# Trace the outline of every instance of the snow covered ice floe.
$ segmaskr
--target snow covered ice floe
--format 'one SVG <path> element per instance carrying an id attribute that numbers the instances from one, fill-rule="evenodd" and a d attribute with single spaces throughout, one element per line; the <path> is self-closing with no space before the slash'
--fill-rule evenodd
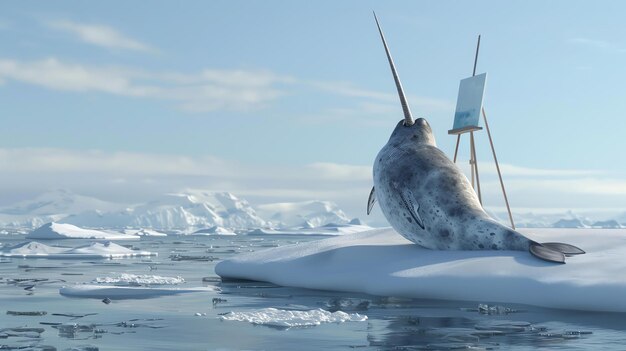
<path id="1" fill-rule="evenodd" d="M 145 287 L 111 286 L 92 284 L 81 284 L 77 285 L 60 287 L 59 293 L 64 296 L 70 297 L 93 298 L 102 299 L 107 298 L 112 300 L 121 299 L 138 299 L 189 293 L 208 292 L 214 292 L 219 291 L 219 288 L 210 286 L 206 287 L 178 288 Z"/>
<path id="2" fill-rule="evenodd" d="M 146 256 L 156 256 L 156 253 L 145 251 L 136 251 L 111 242 L 97 242 L 72 248 L 64 247 L 55 247 L 47 245 L 34 241 L 17 244 L 13 246 L 3 247 L 0 251 L 0 257 L 29 258 L 66 259 L 87 259 L 110 258 L 120 258 Z"/>
<path id="3" fill-rule="evenodd" d="M 97 284 L 112 284 L 116 286 L 130 286 L 153 285 L 175 285 L 185 283 L 185 279 L 179 276 L 175 277 L 167 277 L 155 275 L 139 275 L 123 273 L 115 277 L 97 277 L 91 282 Z"/>
<path id="4" fill-rule="evenodd" d="M 26 239 L 94 239 L 117 240 L 138 240 L 140 236 L 124 234 L 117 232 L 112 232 L 89 229 L 84 229 L 71 224 L 58 223 L 54 222 L 50 222 L 27 234 Z"/>
<path id="5" fill-rule="evenodd" d="M 285 286 L 327 290 L 366 293 L 374 295 L 416 298 L 524 304 L 553 308 L 595 311 L 626 312 L 626 259 L 626 230 L 596 229 L 543 229 L 521 230 L 529 237 L 539 242 L 567 242 L 585 249 L 586 254 L 567 258 L 567 264 L 554 264 L 539 260 L 525 251 L 442 251 L 423 249 L 402 237 L 389 227 L 355 234 L 241 254 L 218 263 L 215 269 L 217 274 L 224 278 L 244 279 L 269 282 Z"/>
<path id="6" fill-rule="evenodd" d="M 322 309 L 317 309 L 305 311 L 291 310 L 284 310 L 273 308 L 264 308 L 259 310 L 244 312 L 231 312 L 220 316 L 220 319 L 226 321 L 239 321 L 248 322 L 257 325 L 263 325 L 283 328 L 316 326 L 325 323 L 360 322 L 368 320 L 368 316 L 356 313 L 350 314 L 341 311 L 329 312 Z"/>

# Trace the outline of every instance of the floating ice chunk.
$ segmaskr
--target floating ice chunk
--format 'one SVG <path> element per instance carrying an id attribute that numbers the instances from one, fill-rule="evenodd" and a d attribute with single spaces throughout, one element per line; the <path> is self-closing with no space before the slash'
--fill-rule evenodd
<path id="1" fill-rule="evenodd" d="M 93 280 L 92 283 L 101 284 L 113 284 L 117 286 L 129 286 L 152 285 L 174 285 L 181 284 L 186 281 L 180 276 L 174 277 L 167 277 L 155 275 L 139 275 L 123 273 L 116 277 L 98 277 Z"/>
<path id="2" fill-rule="evenodd" d="M 158 254 L 146 251 L 136 251 L 111 242 L 96 242 L 74 248 L 60 247 L 52 247 L 35 241 L 22 243 L 9 247 L 2 248 L 0 251 L 0 257 L 38 258 L 61 259 L 86 259 L 109 258 L 117 258 L 147 256 L 154 256 Z"/>
<path id="3" fill-rule="evenodd" d="M 29 233 L 26 237 L 28 239 L 95 239 L 118 240 L 139 239 L 139 236 L 123 234 L 115 232 L 109 232 L 89 229 L 85 229 L 69 224 L 63 224 L 54 222 L 50 222 L 43 225 L 37 229 Z"/>
<path id="4" fill-rule="evenodd" d="M 368 317 L 357 313 L 349 314 L 341 311 L 333 312 L 329 312 L 322 309 L 318 309 L 305 311 L 283 310 L 272 308 L 265 308 L 260 310 L 245 312 L 231 312 L 224 315 L 220 316 L 220 320 L 231 321 L 239 321 L 248 322 L 257 325 L 263 325 L 283 328 L 316 326 L 325 323 L 359 322 L 366 321 Z"/>
<path id="5" fill-rule="evenodd" d="M 140 287 L 112 286 L 108 286 L 89 284 L 83 285 L 78 285 L 62 287 L 59 291 L 61 295 L 69 297 L 81 297 L 86 298 L 109 299 L 113 300 L 118 299 L 138 299 L 187 293 L 200 292 L 209 292 L 220 291 L 215 287 L 175 288 Z"/>

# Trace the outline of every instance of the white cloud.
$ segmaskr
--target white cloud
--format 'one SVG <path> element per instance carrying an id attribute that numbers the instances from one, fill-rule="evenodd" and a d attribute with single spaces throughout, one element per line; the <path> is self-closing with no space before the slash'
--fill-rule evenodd
<path id="1" fill-rule="evenodd" d="M 73 22 L 68 20 L 60 20 L 47 22 L 48 27 L 68 32 L 76 36 L 84 42 L 95 45 L 111 49 L 122 49 L 146 52 L 156 51 L 148 45 L 139 41 L 130 38 L 124 35 L 115 29 L 107 26 Z"/>
<path id="2" fill-rule="evenodd" d="M 22 148 L 8 149 L 0 149 L 0 167 L 14 174 L 23 173 L 48 173 L 57 174 L 61 173 L 76 174 L 95 173 L 103 175 L 115 175 L 119 176 L 136 175 L 142 176 L 153 175 L 159 176 L 180 175 L 196 175 L 233 176 L 237 174 L 232 170 L 234 166 L 215 157 L 207 156 L 194 158 L 185 156 L 124 152 L 117 152 L 109 153 L 96 150 L 79 151 L 65 149 L 43 148 Z M 117 181 L 124 178 L 116 178 Z"/>
<path id="3" fill-rule="evenodd" d="M 23 62 L 12 60 L 0 59 L 0 78 L 9 79 L 41 86 L 50 89 L 76 91 L 96 91 L 129 96 L 145 96 L 151 88 L 132 84 L 128 75 L 120 71 L 110 68 L 97 68 L 63 63 L 54 58 L 49 58 L 44 60 Z"/>
<path id="4" fill-rule="evenodd" d="M 11 80 L 23 82 L 51 89 L 79 92 L 99 92 L 131 97 L 171 100 L 184 110 L 192 112 L 204 112 L 218 110 L 235 110 L 239 111 L 262 108 L 269 102 L 285 94 L 277 84 L 293 82 L 293 78 L 277 75 L 268 71 L 224 70 L 204 70 L 195 74 L 151 72 L 135 69 L 107 66 L 101 67 L 62 62 L 54 57 L 42 60 L 30 61 L 20 61 L 8 59 L 0 59 L 0 81 Z"/>
<path id="5" fill-rule="evenodd" d="M 149 71 L 125 67 L 85 65 L 62 61 L 53 57 L 47 59 L 24 61 L 0 58 L 0 84 L 13 80 L 55 90 L 79 92 L 98 92 L 136 98 L 167 100 L 174 102 L 179 108 L 188 112 L 206 112 L 222 110 L 247 111 L 266 108 L 270 103 L 283 96 L 294 93 L 295 89 L 312 86 L 320 91 L 352 97 L 357 99 L 348 101 L 348 107 L 335 107 L 328 110 L 330 116 L 334 118 L 338 117 L 352 118 L 356 115 L 377 115 L 391 113 L 399 109 L 395 95 L 358 89 L 346 83 L 327 83 L 317 82 L 312 85 L 289 76 L 281 75 L 265 70 L 219 69 L 205 69 L 195 73 Z M 451 103 L 442 100 L 414 97 L 417 106 L 425 106 L 431 109 L 451 109 Z"/>

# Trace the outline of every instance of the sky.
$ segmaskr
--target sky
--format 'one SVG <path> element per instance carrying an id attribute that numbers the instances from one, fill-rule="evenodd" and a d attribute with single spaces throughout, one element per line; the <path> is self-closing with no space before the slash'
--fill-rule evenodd
<path id="1" fill-rule="evenodd" d="M 513 211 L 569 209 L 603 209 L 626 210 L 626 163 L 620 161 L 625 148 L 626 25 L 622 19 L 626 3 L 619 1 L 354 1 L 106 1 L 7 1 L 0 3 L 0 206 L 31 197 L 46 190 L 62 188 L 112 201 L 136 204 L 164 193 L 197 189 L 232 192 L 254 204 L 315 199 L 336 201 L 351 216 L 364 218 L 373 160 L 403 114 L 371 11 L 377 11 L 414 116 L 426 118 L 433 127 L 439 148 L 451 156 L 456 138 L 447 134 L 452 125 L 459 80 L 471 76 L 477 35 L 482 34 L 477 73 L 488 72 L 485 105 Z M 486 207 L 502 208 L 503 204 L 485 132 L 476 134 L 478 160 Z M 467 171 L 468 138 L 462 139 L 460 165 Z"/>

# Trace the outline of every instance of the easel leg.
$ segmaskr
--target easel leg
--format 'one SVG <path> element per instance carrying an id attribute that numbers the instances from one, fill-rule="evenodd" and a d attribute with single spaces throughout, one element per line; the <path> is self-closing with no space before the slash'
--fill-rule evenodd
<path id="1" fill-rule="evenodd" d="M 475 178 L 474 159 L 474 155 L 472 151 L 473 149 L 473 132 L 470 132 L 470 158 L 469 162 L 471 171 L 471 180 L 472 188 L 476 189 L 475 188 Z"/>
<path id="2" fill-rule="evenodd" d="M 453 162 L 456 163 L 458 152 L 458 150 L 460 142 L 460 138 L 461 134 L 457 134 L 457 138 L 455 150 Z"/>
<path id="3" fill-rule="evenodd" d="M 487 119 L 485 112 L 483 107 L 482 114 L 484 119 L 485 125 L 489 140 L 495 163 L 504 198 L 508 213 L 511 224 L 512 229 L 515 229 L 515 226 L 512 215 L 506 192 L 498 162 L 489 127 Z"/>
<path id="4" fill-rule="evenodd" d="M 470 141 L 471 146 L 472 162 L 472 171 L 473 176 L 475 173 L 476 181 L 476 187 L 479 200 L 482 206 L 482 200 L 480 184 L 478 167 L 475 147 L 474 136 L 472 131 L 470 134 L 471 143 Z"/>

